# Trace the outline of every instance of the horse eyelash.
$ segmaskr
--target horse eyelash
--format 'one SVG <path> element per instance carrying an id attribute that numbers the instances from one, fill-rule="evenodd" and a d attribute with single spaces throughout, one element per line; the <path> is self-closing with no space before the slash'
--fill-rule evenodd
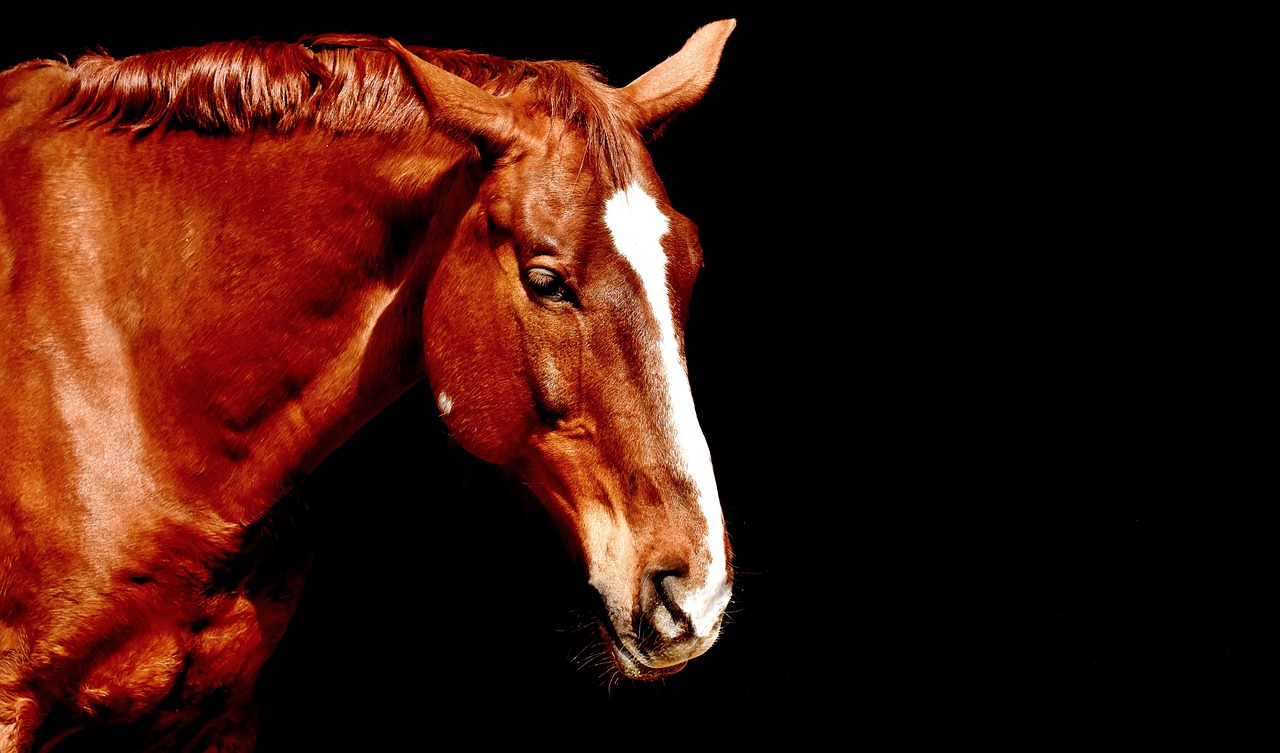
<path id="1" fill-rule="evenodd" d="M 577 298 L 572 288 L 560 273 L 543 267 L 536 267 L 525 272 L 525 278 L 535 294 L 542 298 L 566 303 L 577 304 Z M 553 294 L 542 293 L 543 286 L 536 284 L 531 280 L 535 272 L 544 273 L 552 278 L 557 285 L 557 289 Z"/>

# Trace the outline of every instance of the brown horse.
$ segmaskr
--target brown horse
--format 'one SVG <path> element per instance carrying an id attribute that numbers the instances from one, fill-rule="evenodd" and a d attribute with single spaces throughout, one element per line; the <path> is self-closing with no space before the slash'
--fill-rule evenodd
<path id="1" fill-rule="evenodd" d="M 601 602 L 601 633 L 619 673 L 635 680 L 668 676 L 715 643 L 731 593 L 731 557 L 709 451 L 697 419 L 684 362 L 684 332 L 702 256 L 694 223 L 673 209 L 644 146 L 668 121 L 703 98 L 735 21 L 699 28 L 679 51 L 624 87 L 614 88 L 591 66 L 563 61 L 515 61 L 469 52 L 403 46 L 395 40 L 337 34 L 283 42 L 224 43 L 116 58 L 91 53 L 73 62 L 30 61 L 0 73 L 0 438 L 0 753 L 46 750 L 98 723 L 129 725 L 143 750 L 248 751 L 256 744 L 253 686 L 294 612 L 309 562 L 278 542 L 289 533 L 272 516 L 319 462 L 411 386 L 427 379 L 444 423 L 461 447 L 528 483 L 555 519 Z"/>

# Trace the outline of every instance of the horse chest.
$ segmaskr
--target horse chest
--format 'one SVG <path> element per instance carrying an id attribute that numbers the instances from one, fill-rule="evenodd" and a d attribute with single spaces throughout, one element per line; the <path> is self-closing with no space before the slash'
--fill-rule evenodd
<path id="1" fill-rule="evenodd" d="M 0 676 L 0 721 L 6 716 L 4 685 L 22 686 L 39 677 L 42 691 L 66 700 L 73 711 L 64 726 L 53 720 L 41 734 L 57 735 L 91 721 L 127 724 L 138 722 L 156 739 L 181 728 L 210 702 L 226 707 L 232 716 L 238 704 L 251 700 L 254 679 L 278 643 L 298 602 L 309 561 L 292 546 L 278 547 L 277 533 L 248 532 L 239 545 L 219 544 L 224 558 L 212 568 L 201 564 L 210 546 L 190 529 L 177 528 L 134 535 L 127 549 L 132 555 L 128 564 L 105 569 L 84 562 L 58 585 L 40 581 L 34 565 L 14 580 L 25 595 L 20 619 L 8 626 L 0 653 L 25 660 L 10 667 L 18 676 Z"/>

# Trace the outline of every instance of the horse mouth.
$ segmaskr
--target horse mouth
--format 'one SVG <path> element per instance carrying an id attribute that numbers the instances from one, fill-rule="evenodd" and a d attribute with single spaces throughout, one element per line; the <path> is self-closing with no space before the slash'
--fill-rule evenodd
<path id="1" fill-rule="evenodd" d="M 618 635 L 611 622 L 607 618 L 600 621 L 604 641 L 609 650 L 610 656 L 616 669 L 628 679 L 650 681 L 664 678 L 679 672 L 686 666 L 687 660 L 659 666 L 642 658 L 640 649 L 632 647 Z"/>

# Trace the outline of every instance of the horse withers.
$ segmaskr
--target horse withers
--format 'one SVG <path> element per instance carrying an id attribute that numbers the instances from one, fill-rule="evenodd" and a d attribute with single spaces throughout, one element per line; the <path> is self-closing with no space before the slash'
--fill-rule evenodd
<path id="1" fill-rule="evenodd" d="M 90 53 L 70 62 L 35 60 L 0 73 L 0 437 L 0 753 L 46 750 L 101 724 L 126 725 L 140 750 L 245 751 L 256 744 L 253 686 L 295 610 L 309 564 L 277 512 L 320 461 L 414 384 L 426 379 L 452 438 L 473 455 L 516 474 L 535 492 L 562 530 L 600 601 L 602 638 L 620 675 L 641 680 L 669 676 L 715 643 L 732 588 L 731 554 L 709 453 L 690 394 L 683 340 L 694 282 L 703 262 L 695 224 L 672 208 L 644 144 L 708 90 L 734 20 L 700 27 L 680 50 L 624 87 L 613 88 L 592 66 L 566 61 L 521 61 L 350 35 L 213 44 L 116 58 Z"/>

